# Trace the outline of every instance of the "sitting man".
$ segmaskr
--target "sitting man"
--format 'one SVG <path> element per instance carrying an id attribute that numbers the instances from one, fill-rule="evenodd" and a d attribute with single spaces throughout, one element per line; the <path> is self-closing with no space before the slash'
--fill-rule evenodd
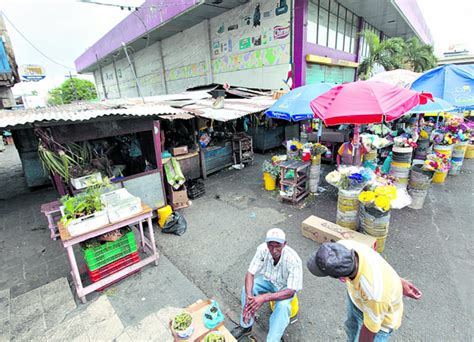
<path id="1" fill-rule="evenodd" d="M 300 258 L 294 250 L 286 245 L 285 233 L 280 228 L 274 228 L 267 231 L 265 243 L 259 245 L 250 265 L 245 277 L 245 285 L 242 292 L 242 310 L 240 326 L 233 329 L 232 335 L 237 339 L 250 334 L 257 310 L 266 302 L 275 301 L 275 308 L 270 318 L 267 342 L 279 342 L 290 322 L 291 302 L 296 292 L 302 289 L 302 263 Z"/>

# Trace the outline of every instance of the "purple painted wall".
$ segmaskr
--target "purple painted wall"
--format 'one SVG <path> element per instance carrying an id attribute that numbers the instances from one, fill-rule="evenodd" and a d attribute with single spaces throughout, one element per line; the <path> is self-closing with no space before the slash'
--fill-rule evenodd
<path id="1" fill-rule="evenodd" d="M 116 26 L 87 50 L 79 57 L 75 61 L 76 70 L 80 72 L 90 65 L 96 63 L 96 55 L 100 59 L 106 56 L 121 47 L 122 42 L 128 43 L 147 33 L 147 31 L 141 20 L 135 14 L 131 13 L 128 17 L 123 20 Z M 194 6 L 200 1 L 198 0 L 147 0 L 140 8 L 137 13 L 145 24 L 149 31 Z M 156 10 L 151 10 L 152 6 L 156 6 Z"/>
<path id="2" fill-rule="evenodd" d="M 402 13 L 413 28 L 418 34 L 424 43 L 429 44 L 433 44 L 434 41 L 430 31 L 416 0 L 394 0 L 394 4 Z"/>
<path id="3" fill-rule="evenodd" d="M 310 43 L 306 43 L 306 54 L 311 54 L 341 60 L 351 61 L 352 62 L 356 62 L 357 58 L 358 57 L 354 54 L 349 53 L 342 51 L 315 44 Z"/>
<path id="4" fill-rule="evenodd" d="M 307 20 L 308 4 L 308 0 L 294 0 L 294 21 L 293 44 L 293 61 L 294 65 L 293 74 L 294 86 L 298 87 L 305 84 L 305 72 L 306 64 L 305 60 L 306 56 L 306 34 Z"/>

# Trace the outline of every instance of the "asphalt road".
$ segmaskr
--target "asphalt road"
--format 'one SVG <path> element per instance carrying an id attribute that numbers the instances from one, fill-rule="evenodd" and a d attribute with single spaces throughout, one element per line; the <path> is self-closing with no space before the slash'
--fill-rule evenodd
<path id="1" fill-rule="evenodd" d="M 258 156 L 254 164 L 241 171 L 224 171 L 211 177 L 205 182 L 206 196 L 195 201 L 191 207 L 181 211 L 187 219 L 188 231 L 181 237 L 162 234 L 157 237 L 157 242 L 162 253 L 208 296 L 218 298 L 230 318 L 237 323 L 240 306 L 240 294 L 245 272 L 258 244 L 264 241 L 265 232 L 272 227 L 281 227 L 286 231 L 288 243 L 305 261 L 316 247 L 316 243 L 303 237 L 300 231 L 301 222 L 311 214 L 335 222 L 337 193 L 333 187 L 323 183 L 326 191 L 297 205 L 279 202 L 276 192 L 263 191 L 260 168 L 265 156 Z M 402 326 L 394 335 L 394 340 L 407 341 L 469 341 L 472 337 L 473 238 L 472 234 L 473 190 L 473 177 L 474 161 L 466 159 L 462 174 L 456 177 L 449 177 L 445 184 L 433 186 L 422 210 L 405 209 L 392 211 L 389 236 L 384 256 L 400 275 L 413 281 L 422 291 L 425 297 L 420 301 L 405 299 L 405 311 Z M 343 325 L 345 314 L 345 286 L 336 280 L 315 278 L 305 268 L 304 273 L 304 290 L 299 294 L 300 304 L 299 321 L 287 329 L 284 341 L 314 341 L 345 340 Z M 267 328 L 269 310 L 266 306 L 260 312 L 255 330 L 258 337 L 262 338 Z M 326 172 L 331 169 L 325 166 Z"/>

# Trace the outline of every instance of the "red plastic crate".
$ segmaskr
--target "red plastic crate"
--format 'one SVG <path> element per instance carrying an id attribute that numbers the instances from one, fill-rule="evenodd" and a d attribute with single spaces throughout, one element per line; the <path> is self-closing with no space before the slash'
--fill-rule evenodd
<path id="1" fill-rule="evenodd" d="M 89 277 L 92 282 L 96 282 L 121 270 L 129 266 L 139 262 L 141 260 L 139 256 L 138 252 L 134 252 L 114 262 L 93 271 L 90 271 L 88 267 L 87 270 Z M 107 287 L 125 278 L 130 275 L 125 276 L 120 278 L 104 287 L 98 289 L 97 291 L 101 291 Z M 132 272 L 135 273 L 139 271 L 139 270 Z"/>

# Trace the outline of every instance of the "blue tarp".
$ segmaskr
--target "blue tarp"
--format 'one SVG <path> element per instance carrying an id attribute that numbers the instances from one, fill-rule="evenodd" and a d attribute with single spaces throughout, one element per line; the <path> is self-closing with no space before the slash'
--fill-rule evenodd
<path id="1" fill-rule="evenodd" d="M 9 64 L 7 55 L 5 49 L 3 41 L 0 38 L 0 73 L 9 73 L 11 72 L 11 68 Z"/>
<path id="2" fill-rule="evenodd" d="M 306 120 L 314 118 L 314 113 L 310 107 L 310 102 L 320 95 L 333 88 L 336 84 L 328 83 L 321 83 L 317 84 L 312 84 L 296 88 L 284 95 L 268 109 L 265 113 L 268 117 L 290 121 L 297 121 Z"/>
<path id="3" fill-rule="evenodd" d="M 411 89 L 420 91 L 432 93 L 434 97 L 440 98 L 455 106 L 458 110 L 470 109 L 474 109 L 474 65 L 459 65 L 447 64 L 430 70 L 424 73 L 416 80 L 412 84 Z"/>

